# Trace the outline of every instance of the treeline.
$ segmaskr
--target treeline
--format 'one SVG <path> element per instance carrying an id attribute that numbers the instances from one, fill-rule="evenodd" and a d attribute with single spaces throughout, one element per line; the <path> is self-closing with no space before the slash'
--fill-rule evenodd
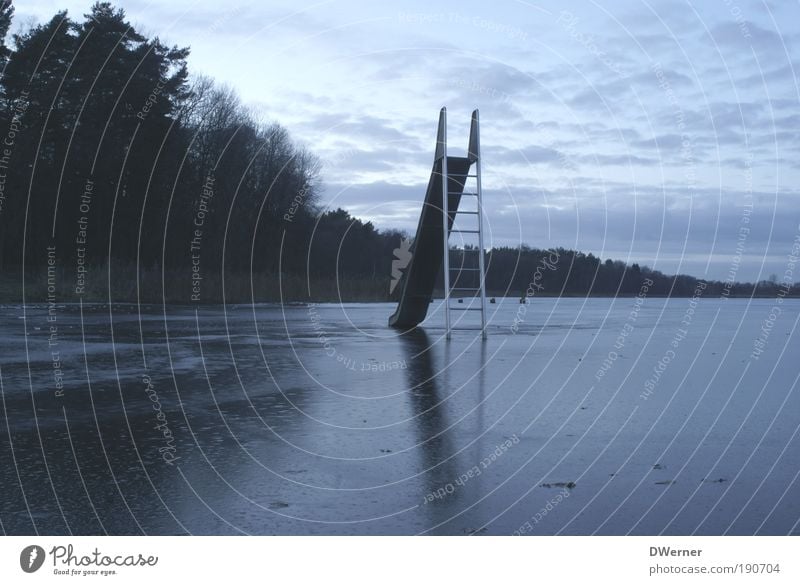
<path id="1" fill-rule="evenodd" d="M 0 299 L 23 300 L 30 302 L 76 300 L 218 302 L 321 300 L 388 300 L 393 256 L 405 234 L 379 230 L 339 209 L 323 213 L 317 205 L 321 165 L 313 154 L 295 144 L 284 127 L 261 119 L 245 108 L 234 91 L 205 77 L 188 75 L 188 48 L 172 46 L 135 30 L 122 10 L 99 1 L 79 20 L 62 11 L 46 22 L 7 38 L 14 12 L 11 2 L 0 0 Z M 522 295 L 535 280 L 537 295 L 635 294 L 645 277 L 654 281 L 650 294 L 691 295 L 698 281 L 688 276 L 670 277 L 647 269 L 564 250 L 549 250 L 498 248 L 488 254 L 487 286 L 493 294 Z M 776 284 L 727 286 L 730 296 L 774 295 Z M 474 261 L 476 255 L 454 249 L 451 265 Z M 722 291 L 726 284 L 710 284 L 706 294 Z M 456 284 L 466 285 L 467 273 Z"/>
<path id="2" fill-rule="evenodd" d="M 29 283 L 41 282 L 45 275 L 56 281 L 60 297 L 102 296 L 108 286 L 128 297 L 137 283 L 146 297 L 208 301 L 220 299 L 222 274 L 276 274 L 306 266 L 308 236 L 315 228 L 323 238 L 328 226 L 314 218 L 320 166 L 314 155 L 294 144 L 284 127 L 257 119 L 239 100 L 235 92 L 204 77 L 189 78 L 187 64 L 188 48 L 172 46 L 138 32 L 127 20 L 124 11 L 98 1 L 82 19 L 75 20 L 62 11 L 47 22 L 20 33 L 0 48 L 0 135 L 0 266 L 7 287 L 9 275 L 25 276 Z M 13 5 L 5 1 L 0 9 L 0 36 L 5 39 L 13 17 Z"/>
<path id="3" fill-rule="evenodd" d="M 800 296 L 800 286 L 796 283 L 785 284 L 777 279 L 755 283 L 724 282 L 713 280 L 702 280 L 688 275 L 667 275 L 636 263 L 629 265 L 622 261 L 608 259 L 604 261 L 593 255 L 560 248 L 544 250 L 523 246 L 519 248 L 498 248 L 488 251 L 486 285 L 488 290 L 494 294 L 538 296 L 630 296 L 639 294 L 645 284 L 648 296 L 666 296 L 689 297 L 696 295 L 707 297 L 751 297 Z M 451 251 L 451 266 L 474 264 L 475 254 Z M 465 283 L 468 273 L 459 276 Z"/>

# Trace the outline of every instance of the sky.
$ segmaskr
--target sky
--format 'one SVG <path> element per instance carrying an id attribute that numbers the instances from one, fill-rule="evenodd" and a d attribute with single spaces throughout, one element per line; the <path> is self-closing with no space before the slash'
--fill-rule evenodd
<path id="1" fill-rule="evenodd" d="M 415 231 L 431 168 L 439 108 L 447 106 L 450 154 L 459 155 L 466 150 L 471 110 L 480 109 L 486 246 L 567 247 L 606 258 L 642 263 L 666 273 L 684 273 L 708 279 L 752 281 L 787 275 L 800 282 L 800 269 L 791 264 L 792 246 L 800 235 L 800 3 L 747 0 L 572 2 L 495 1 L 491 2 L 242 1 L 178 0 L 159 2 L 118 0 L 132 24 L 172 45 L 190 46 L 189 69 L 234 87 L 259 118 L 280 123 L 322 160 L 322 202 L 382 227 Z M 38 0 L 17 5 L 15 27 L 46 21 L 60 8 L 79 19 L 91 1 Z"/>

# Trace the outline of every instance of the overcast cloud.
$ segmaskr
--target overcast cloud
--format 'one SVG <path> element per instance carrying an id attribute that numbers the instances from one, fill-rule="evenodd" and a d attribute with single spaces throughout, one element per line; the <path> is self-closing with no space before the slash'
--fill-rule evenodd
<path id="1" fill-rule="evenodd" d="M 566 246 L 608 257 L 643 262 L 660 270 L 724 279 L 741 252 L 738 280 L 756 280 L 783 273 L 792 242 L 800 233 L 800 98 L 798 48 L 800 41 L 800 8 L 797 3 L 723 0 L 702 3 L 631 1 L 600 7 L 588 2 L 531 3 L 527 2 L 259 2 L 176 0 L 166 3 L 120 0 L 132 23 L 170 43 L 191 46 L 190 69 L 236 87 L 245 102 L 266 119 L 280 122 L 324 160 L 325 203 L 342 207 L 382 228 L 415 229 L 430 169 L 439 107 L 448 106 L 451 149 L 465 149 L 471 109 L 480 107 L 485 177 L 485 201 L 492 245 Z M 48 19 L 58 9 L 67 7 L 74 18 L 87 11 L 90 1 L 40 1 L 17 6 L 17 24 Z"/>

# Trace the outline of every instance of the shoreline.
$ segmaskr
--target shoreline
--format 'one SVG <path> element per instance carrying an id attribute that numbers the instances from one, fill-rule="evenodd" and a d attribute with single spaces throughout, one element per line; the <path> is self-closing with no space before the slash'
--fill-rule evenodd
<path id="1" fill-rule="evenodd" d="M 399 290 L 389 295 L 389 278 L 363 276 L 338 280 L 292 274 L 257 273 L 253 274 L 233 272 L 222 277 L 215 275 L 204 278 L 200 294 L 182 272 L 174 270 L 143 269 L 121 264 L 92 267 L 89 272 L 103 278 L 86 280 L 77 288 L 73 275 L 62 268 L 33 269 L 25 275 L 24 298 L 22 285 L 23 273 L 18 269 L 0 271 L 0 304 L 40 303 L 95 303 L 130 304 L 191 306 L 270 303 L 287 305 L 297 303 L 397 303 Z M 555 298 L 635 298 L 638 292 L 631 290 L 617 293 L 599 292 L 549 290 L 545 288 L 532 296 L 525 295 L 525 291 L 487 290 L 486 299 Z M 763 283 L 736 283 L 729 287 L 718 281 L 708 281 L 709 289 L 701 298 L 717 298 L 720 290 L 729 291 L 722 297 L 745 299 L 775 298 L 779 289 Z M 663 288 L 649 291 L 647 296 L 653 298 L 693 298 L 694 290 L 676 285 L 670 295 Z M 800 298 L 800 286 L 792 286 L 783 298 Z M 433 300 L 441 300 L 444 296 L 440 288 L 434 291 Z M 452 294 L 451 298 L 473 298 Z"/>
<path id="2" fill-rule="evenodd" d="M 282 301 L 276 300 L 232 301 L 225 302 L 221 300 L 200 303 L 196 302 L 169 301 L 163 302 L 124 300 L 114 300 L 91 298 L 85 298 L 81 300 L 58 300 L 53 304 L 57 308 L 61 307 L 86 305 L 97 306 L 141 306 L 146 307 L 161 306 L 206 308 L 224 306 L 265 306 L 304 307 L 317 304 L 331 305 L 342 304 L 382 304 L 395 305 L 398 301 L 394 300 L 358 299 L 319 299 Z M 548 299 L 560 298 L 567 299 L 627 299 L 637 297 L 632 294 L 622 294 L 614 296 L 600 294 L 596 295 L 578 295 L 574 294 L 556 295 L 543 295 L 537 295 L 537 298 Z M 51 303 L 46 300 L 37 300 L 24 302 L 19 299 L 0 297 L 0 307 L 4 308 L 21 306 L 30 307 L 48 307 Z M 771 295 L 729 295 L 728 299 L 745 300 L 770 300 L 775 298 Z M 689 295 L 649 295 L 653 299 L 682 299 L 693 298 Z M 493 295 L 498 300 L 516 301 L 520 297 Z M 701 302 L 721 300 L 725 297 L 714 296 L 696 299 Z M 784 300 L 791 300 L 800 301 L 800 296 L 787 296 Z M 432 301 L 443 301 L 442 297 L 434 297 Z"/>

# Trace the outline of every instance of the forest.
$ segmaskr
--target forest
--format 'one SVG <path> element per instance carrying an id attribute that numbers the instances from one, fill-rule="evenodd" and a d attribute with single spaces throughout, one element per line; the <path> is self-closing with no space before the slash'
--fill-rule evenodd
<path id="1" fill-rule="evenodd" d="M 172 46 L 135 30 L 122 9 L 97 1 L 81 19 L 60 11 L 48 21 L 10 35 L 14 9 L 10 1 L 0 3 L 0 141 L 0 300 L 7 302 L 84 301 L 196 303 L 317 300 L 388 301 L 394 252 L 407 235 L 395 230 L 379 230 L 342 209 L 327 210 L 320 201 L 322 165 L 312 151 L 294 142 L 284 126 L 254 115 L 231 88 L 188 71 L 189 47 Z M 537 295 L 635 295 L 645 278 L 654 281 L 649 294 L 691 296 L 699 281 L 691 276 L 669 276 L 638 266 L 568 250 L 547 250 L 524 246 L 492 249 L 487 254 L 487 287 L 492 295 L 523 296 L 536 274 Z M 704 295 L 773 296 L 780 292 L 781 283 L 764 281 L 756 284 L 708 282 Z M 465 251 L 452 249 L 451 265 L 465 263 Z M 783 295 L 797 295 L 798 286 L 792 286 Z M 542 270 L 541 263 L 558 256 Z"/>

